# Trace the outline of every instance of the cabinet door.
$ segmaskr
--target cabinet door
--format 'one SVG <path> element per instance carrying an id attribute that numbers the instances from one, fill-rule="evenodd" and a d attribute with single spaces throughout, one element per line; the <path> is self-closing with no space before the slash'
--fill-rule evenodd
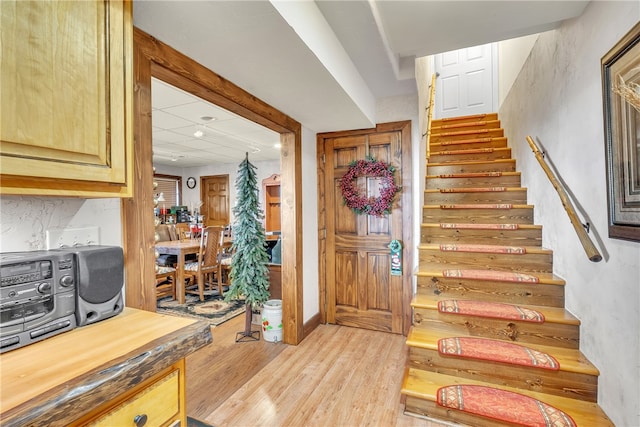
<path id="1" fill-rule="evenodd" d="M 132 142 L 132 36 L 131 5 L 130 1 L 25 1 L 1 0 L 0 5 L 0 33 L 2 44 L 0 60 L 0 132 L 1 192 L 5 194 L 37 194 L 95 196 L 130 196 Z"/>

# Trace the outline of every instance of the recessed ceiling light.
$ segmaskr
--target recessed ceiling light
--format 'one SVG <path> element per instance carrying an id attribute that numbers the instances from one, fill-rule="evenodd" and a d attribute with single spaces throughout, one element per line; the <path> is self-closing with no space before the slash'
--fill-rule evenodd
<path id="1" fill-rule="evenodd" d="M 201 116 L 200 119 L 205 122 L 208 122 L 216 120 L 216 118 L 211 116 Z"/>
<path id="2" fill-rule="evenodd" d="M 279 149 L 281 148 L 281 143 L 275 143 L 274 146 L 274 148 Z"/>
<path id="3" fill-rule="evenodd" d="M 204 132 L 201 130 L 199 129 L 195 131 L 193 135 L 197 138 L 202 138 L 204 136 Z"/>

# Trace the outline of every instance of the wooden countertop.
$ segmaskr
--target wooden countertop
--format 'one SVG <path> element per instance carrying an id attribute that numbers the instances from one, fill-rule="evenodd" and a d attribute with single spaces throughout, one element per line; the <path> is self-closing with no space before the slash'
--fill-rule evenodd
<path id="1" fill-rule="evenodd" d="M 4 427 L 30 425 L 64 425 L 125 390 L 142 382 L 212 341 L 210 326 L 207 322 L 169 316 L 125 307 L 123 312 L 112 318 L 76 329 L 28 346 L 0 355 L 0 423 Z"/>

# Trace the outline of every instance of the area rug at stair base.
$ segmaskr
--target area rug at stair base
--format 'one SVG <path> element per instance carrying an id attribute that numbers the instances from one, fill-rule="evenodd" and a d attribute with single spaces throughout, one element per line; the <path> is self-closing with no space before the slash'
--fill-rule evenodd
<path id="1" fill-rule="evenodd" d="M 170 296 L 158 300 L 157 307 L 157 312 L 163 314 L 167 314 L 207 321 L 212 325 L 217 326 L 234 317 L 245 312 L 245 300 L 238 300 L 227 302 L 219 295 L 217 291 L 205 291 L 204 296 L 204 301 L 200 301 L 198 295 L 186 295 L 185 300 L 185 304 L 179 304 L 177 300 L 172 300 Z"/>
<path id="2" fill-rule="evenodd" d="M 440 388 L 437 392 L 437 404 L 444 407 L 458 410 L 492 419 L 529 427 L 577 427 L 575 421 L 566 413 L 552 406 L 533 398 L 521 394 L 484 386 L 468 385 L 453 385 Z"/>

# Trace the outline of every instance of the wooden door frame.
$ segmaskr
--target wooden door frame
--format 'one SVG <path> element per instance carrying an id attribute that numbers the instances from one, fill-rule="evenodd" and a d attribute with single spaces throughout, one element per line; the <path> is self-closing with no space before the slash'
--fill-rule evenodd
<path id="1" fill-rule="evenodd" d="M 154 259 L 154 225 L 151 102 L 151 76 L 155 77 L 254 122 L 280 133 L 281 148 L 282 204 L 282 277 L 283 341 L 288 344 L 298 344 L 304 337 L 303 319 L 302 242 L 302 213 L 301 124 L 198 63 L 139 29 L 134 27 L 134 143 L 133 198 L 122 200 L 121 209 L 125 259 L 125 300 L 127 306 L 150 311 L 156 311 Z"/>
<path id="2" fill-rule="evenodd" d="M 362 130 L 330 132 L 317 135 L 318 192 L 318 238 L 319 260 L 320 318 L 321 323 L 327 323 L 327 287 L 325 270 L 326 266 L 326 217 L 328 213 L 325 209 L 326 203 L 325 199 L 326 191 L 331 190 L 325 188 L 325 167 L 324 156 L 326 139 L 383 132 L 400 131 L 401 135 L 402 157 L 402 176 L 400 177 L 402 189 L 400 204 L 402 208 L 403 270 L 402 280 L 403 334 L 407 336 L 412 323 L 412 316 L 411 301 L 413 297 L 412 263 L 414 250 L 413 225 L 412 189 L 411 128 L 411 120 L 405 121 L 377 124 L 375 128 Z"/>

